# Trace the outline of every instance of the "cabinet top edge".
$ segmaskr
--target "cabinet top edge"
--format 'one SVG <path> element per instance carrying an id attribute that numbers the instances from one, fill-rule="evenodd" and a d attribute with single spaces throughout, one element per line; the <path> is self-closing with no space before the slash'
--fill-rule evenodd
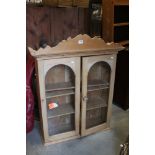
<path id="1" fill-rule="evenodd" d="M 123 50 L 124 48 L 121 44 L 112 42 L 108 43 L 104 43 L 106 42 L 101 38 L 96 37 L 92 38 L 89 36 L 85 34 L 83 35 L 80 34 L 73 38 L 70 37 L 66 40 L 61 41 L 57 46 L 53 47 L 48 46 L 48 45 L 44 48 L 40 48 L 37 50 L 35 50 L 30 47 L 28 47 L 29 50 L 31 55 L 36 58 L 54 55 L 61 55 L 66 54 L 64 55 L 80 54 L 81 52 L 81 55 L 86 54 L 88 54 L 93 51 L 95 52 L 102 51 L 104 55 L 104 50 L 106 54 L 109 53 L 114 53 Z"/>

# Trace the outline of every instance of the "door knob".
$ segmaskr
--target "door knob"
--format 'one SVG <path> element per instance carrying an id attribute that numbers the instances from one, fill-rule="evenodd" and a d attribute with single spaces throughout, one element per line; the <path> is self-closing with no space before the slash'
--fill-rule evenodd
<path id="1" fill-rule="evenodd" d="M 88 101 L 88 97 L 86 96 L 84 96 L 83 99 L 83 101 L 87 102 Z"/>

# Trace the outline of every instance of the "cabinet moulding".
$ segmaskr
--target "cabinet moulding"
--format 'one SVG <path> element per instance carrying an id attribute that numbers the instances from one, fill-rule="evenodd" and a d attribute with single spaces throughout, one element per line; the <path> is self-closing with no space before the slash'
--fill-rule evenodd
<path id="1" fill-rule="evenodd" d="M 85 34 L 84 35 L 80 34 L 73 38 L 70 37 L 66 40 L 61 41 L 57 46 L 53 47 L 48 46 L 48 45 L 44 48 L 40 48 L 37 50 L 35 50 L 30 47 L 28 47 L 29 50 L 32 56 L 37 58 L 38 57 L 48 56 L 52 55 L 67 54 L 77 53 L 78 54 L 82 52 L 87 53 L 94 51 L 94 52 L 99 51 L 107 52 L 110 54 L 116 52 L 117 52 L 124 49 L 124 48 L 121 44 L 117 43 L 109 42 L 111 43 L 105 43 L 105 42 L 102 38 L 94 37 L 92 38 Z"/>

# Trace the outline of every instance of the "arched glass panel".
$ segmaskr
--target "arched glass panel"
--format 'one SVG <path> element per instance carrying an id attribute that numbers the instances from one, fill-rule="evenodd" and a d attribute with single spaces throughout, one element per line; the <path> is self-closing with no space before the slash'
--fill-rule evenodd
<path id="1" fill-rule="evenodd" d="M 98 62 L 93 65 L 90 69 L 88 73 L 88 77 L 87 94 L 88 100 L 86 106 L 86 129 L 102 124 L 106 122 L 107 116 L 107 111 L 109 91 L 109 86 L 111 69 L 108 63 L 107 63 L 103 61 L 102 62 Z"/>
<path id="2" fill-rule="evenodd" d="M 47 108 L 48 126 L 48 130 L 49 136 L 62 133 L 67 132 L 74 130 L 75 130 L 75 104 L 74 106 L 75 100 L 75 76 L 73 70 L 69 67 L 65 65 L 57 65 L 49 69 L 45 77 L 45 82 L 46 100 Z"/>

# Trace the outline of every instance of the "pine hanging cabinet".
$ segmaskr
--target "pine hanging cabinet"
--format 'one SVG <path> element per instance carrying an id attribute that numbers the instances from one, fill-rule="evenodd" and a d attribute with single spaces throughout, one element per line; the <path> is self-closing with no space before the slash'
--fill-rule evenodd
<path id="1" fill-rule="evenodd" d="M 38 92 L 40 112 L 40 116 L 43 139 L 45 144 L 50 143 L 54 143 L 79 137 L 87 135 L 106 129 L 110 127 L 111 111 L 114 84 L 116 60 L 118 51 L 122 50 L 125 48 L 119 44 L 113 43 L 105 43 L 103 39 L 95 37 L 91 39 L 88 35 L 84 34 L 85 35 L 79 35 L 74 38 L 69 38 L 61 42 L 55 47 L 46 46 L 46 48 L 41 48 L 37 51 L 36 51 L 29 47 L 29 50 L 32 56 L 36 58 L 36 67 L 38 86 Z M 57 107 L 53 108 L 49 108 L 52 103 L 56 103 Z"/>

